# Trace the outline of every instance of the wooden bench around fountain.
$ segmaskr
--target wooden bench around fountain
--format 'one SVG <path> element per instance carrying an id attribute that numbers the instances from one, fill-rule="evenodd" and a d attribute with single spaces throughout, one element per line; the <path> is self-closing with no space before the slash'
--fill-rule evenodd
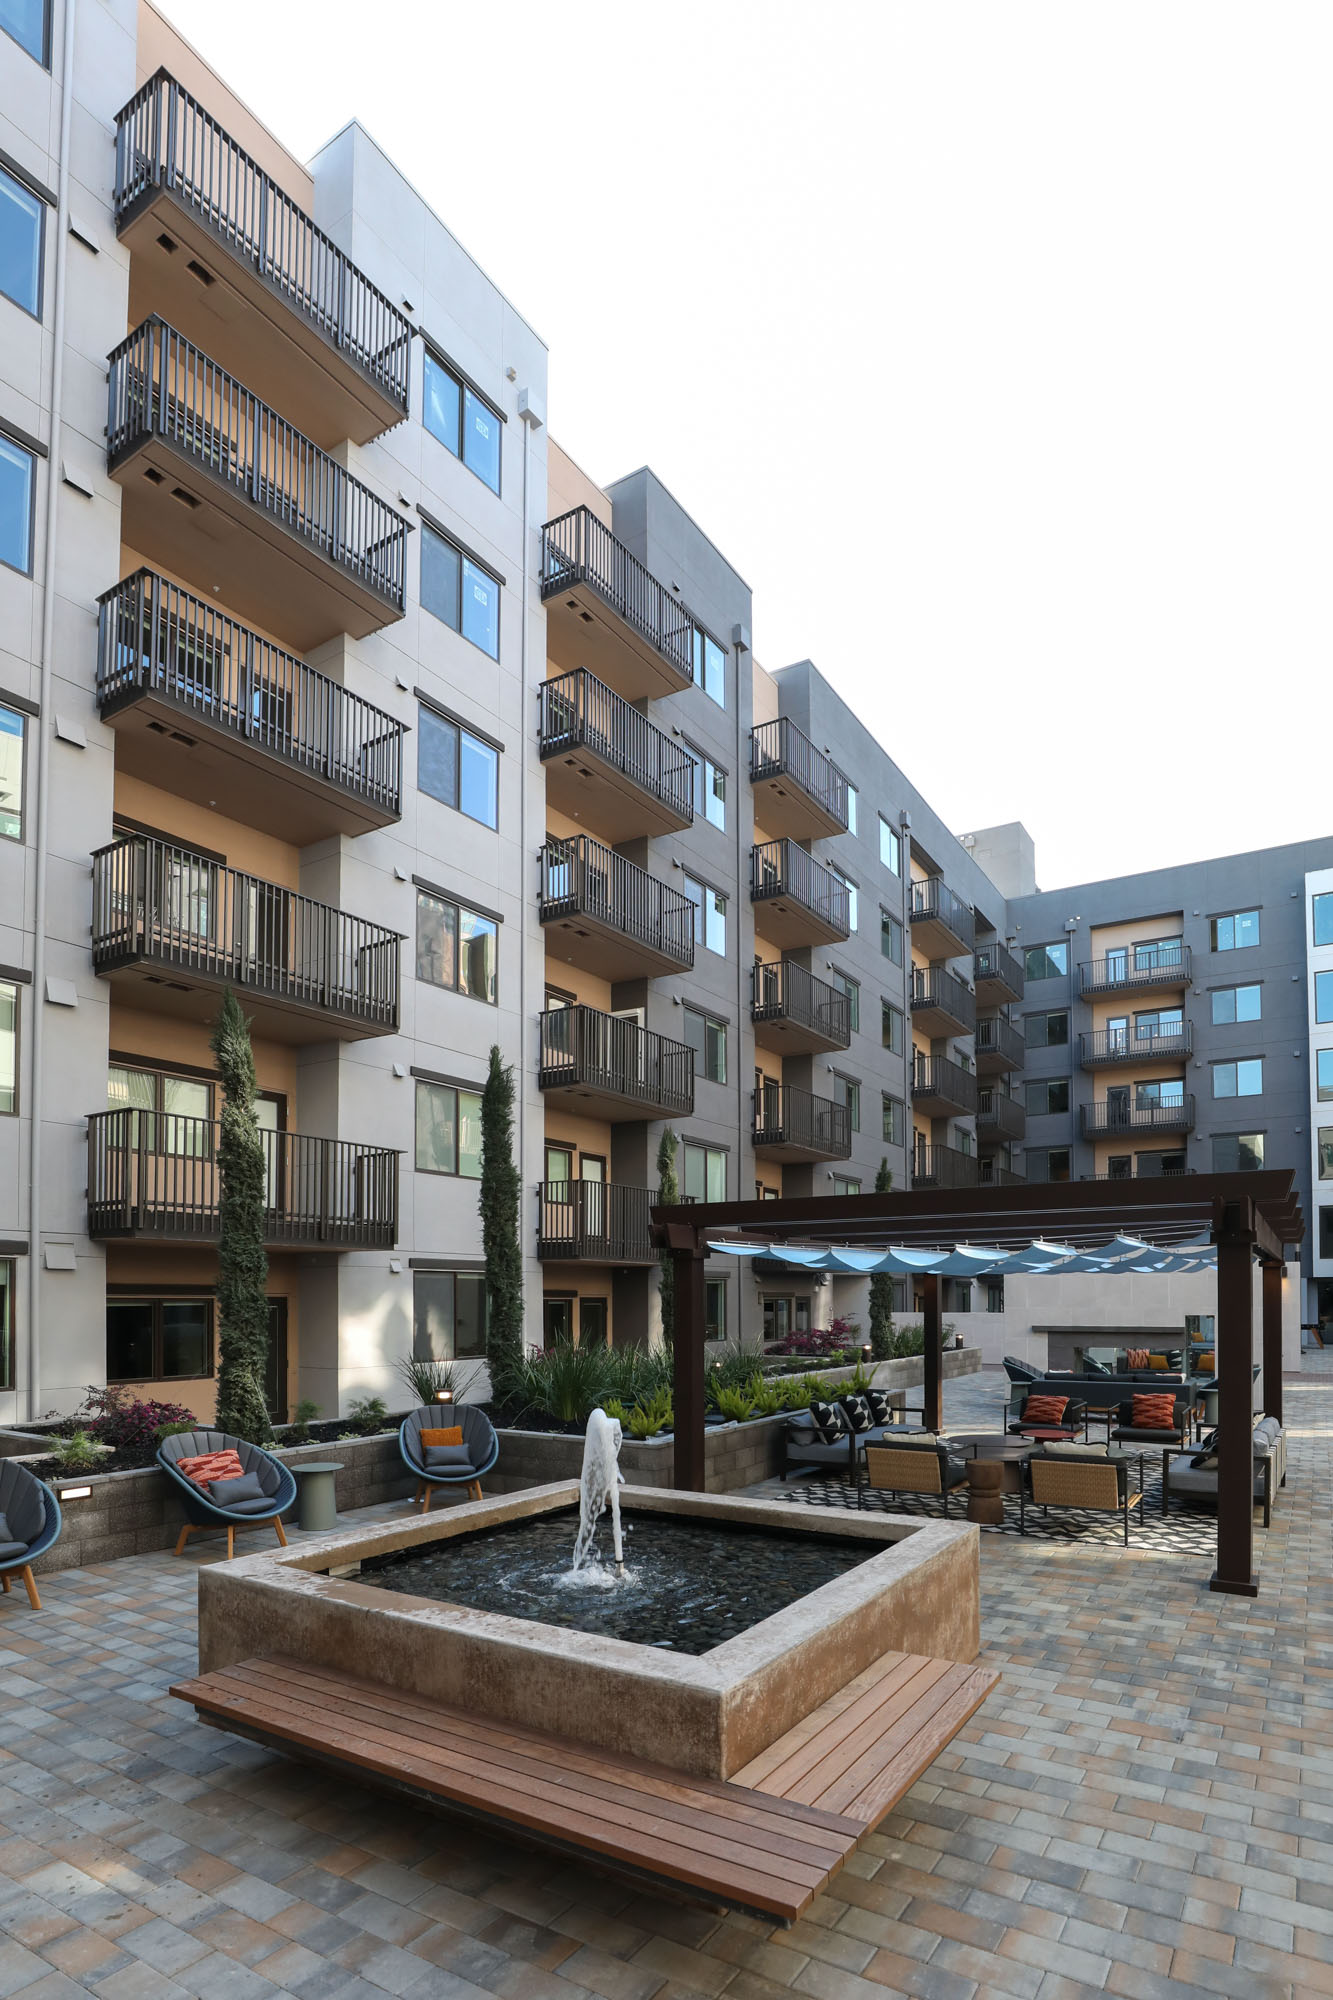
<path id="1" fill-rule="evenodd" d="M 784 1923 L 795 1921 L 976 1710 L 1000 1678 L 994 1671 L 929 1656 L 892 1652 L 881 1657 L 728 1780 L 700 1778 L 422 1699 L 381 1683 L 281 1657 L 252 1658 L 175 1686 L 172 1694 L 193 1705 L 203 1720 L 323 1764 L 360 1771 L 367 1779 L 518 1835 L 594 1858 L 609 1869 L 713 1903 L 733 1906 Z"/>

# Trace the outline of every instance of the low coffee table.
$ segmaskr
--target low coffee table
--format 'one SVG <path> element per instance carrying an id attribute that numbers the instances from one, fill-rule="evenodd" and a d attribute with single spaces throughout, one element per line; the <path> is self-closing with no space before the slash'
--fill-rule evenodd
<path id="1" fill-rule="evenodd" d="M 1018 1493 L 1022 1465 L 1032 1447 L 1032 1439 L 1007 1434 L 962 1434 L 948 1437 L 948 1444 L 967 1453 L 966 1471 L 968 1488 L 967 1520 L 984 1525 L 1003 1525 L 1003 1501 L 1004 1493 Z"/>

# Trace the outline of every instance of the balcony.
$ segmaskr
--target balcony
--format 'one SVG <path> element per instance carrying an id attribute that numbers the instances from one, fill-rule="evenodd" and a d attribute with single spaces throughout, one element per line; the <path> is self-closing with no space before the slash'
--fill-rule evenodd
<path id="1" fill-rule="evenodd" d="M 169 325 L 155 318 L 142 323 L 109 357 L 108 469 L 123 489 L 123 539 L 303 652 L 344 632 L 361 637 L 403 616 L 407 525 L 399 513 Z"/>
<path id="2" fill-rule="evenodd" d="M 776 1161 L 801 1161 L 850 1158 L 851 1149 L 850 1113 L 847 1106 L 788 1084 L 766 1083 L 752 1093 L 753 1137 L 754 1151 Z"/>
<path id="3" fill-rule="evenodd" d="M 550 836 L 540 852 L 539 919 L 547 931 L 548 951 L 585 970 L 611 980 L 652 977 L 694 967 L 695 908 L 692 902 L 616 852 L 585 835 L 566 840 Z"/>
<path id="4" fill-rule="evenodd" d="M 949 1057 L 914 1055 L 911 1090 L 913 1107 L 929 1116 L 965 1115 L 976 1111 L 978 1090 L 976 1075 Z"/>
<path id="5" fill-rule="evenodd" d="M 930 960 L 970 955 L 973 950 L 975 927 L 974 913 L 937 876 L 911 882 L 910 916 L 912 944 Z"/>
<path id="6" fill-rule="evenodd" d="M 93 854 L 92 960 L 98 974 L 114 982 L 129 1005 L 195 1020 L 213 1020 L 223 986 L 236 988 L 259 1035 L 292 1044 L 354 1039 L 397 1032 L 401 935 L 163 840 L 135 835 L 121 838 Z"/>
<path id="7" fill-rule="evenodd" d="M 849 895 L 846 883 L 791 840 L 782 838 L 751 848 L 751 892 L 756 933 L 782 949 L 841 941 L 850 935 Z"/>
<path id="8" fill-rule="evenodd" d="M 630 702 L 678 692 L 693 682 L 693 622 L 686 610 L 587 507 L 578 507 L 544 525 L 542 532 L 541 597 L 547 608 L 547 657 L 564 669 L 588 668 Z"/>
<path id="9" fill-rule="evenodd" d="M 1022 962 L 995 939 L 976 946 L 974 957 L 974 982 L 978 1003 L 983 1005 L 1002 1006 L 1016 1003 L 1024 997 L 1025 976 Z"/>
<path id="10" fill-rule="evenodd" d="M 581 1109 L 614 1122 L 663 1116 L 690 1116 L 694 1107 L 694 1055 L 690 1047 L 641 1028 L 635 1020 L 581 1005 L 546 1011 L 540 1017 L 539 1087 L 548 1097 L 561 1100 L 573 1111 Z"/>
<path id="11" fill-rule="evenodd" d="M 161 69 L 117 115 L 114 209 L 118 235 L 131 252 L 131 317 L 159 311 L 191 337 L 207 341 L 226 367 L 246 370 L 307 434 L 328 446 L 350 438 L 363 443 L 407 417 L 412 328 L 404 315 L 184 89 Z"/>
<path id="12" fill-rule="evenodd" d="M 219 1233 L 220 1176 L 217 1163 L 221 1128 L 217 1121 L 120 1109 L 92 1115 L 88 1121 L 88 1234 L 95 1239 L 132 1238 L 187 1244 L 216 1241 Z M 264 1129 L 260 1134 L 265 1156 L 264 1236 L 269 1246 L 341 1249 L 392 1247 L 397 1240 L 399 1156 L 394 1150 Z"/>
<path id="13" fill-rule="evenodd" d="M 570 1180 L 543 1183 L 539 1189 L 538 1257 L 543 1261 L 580 1262 L 621 1265 L 656 1263 L 658 1254 L 651 1241 L 649 1211 L 657 1195 L 649 1189 L 602 1182 Z"/>
<path id="14" fill-rule="evenodd" d="M 141 568 L 100 599 L 97 686 L 101 716 L 117 733 L 116 768 L 193 801 L 215 798 L 229 817 L 302 846 L 335 834 L 357 835 L 400 818 L 403 726 L 393 717 L 150 570 Z"/>
<path id="15" fill-rule="evenodd" d="M 845 776 L 789 718 L 782 717 L 751 729 L 751 772 L 756 820 L 770 833 L 810 840 L 848 830 L 848 788 Z"/>
<path id="16" fill-rule="evenodd" d="M 977 1184 L 983 1186 L 1012 1186 L 1025 1184 L 1025 1176 L 1011 1168 L 1006 1166 L 995 1156 L 983 1156 L 978 1159 L 979 1176 Z"/>
<path id="17" fill-rule="evenodd" d="M 1149 1132 L 1167 1133 L 1192 1131 L 1194 1125 L 1195 1105 L 1193 1093 L 1186 1093 L 1178 1100 L 1166 1103 L 1152 1102 L 1141 1103 L 1131 1102 L 1127 1092 L 1124 1098 L 1115 1097 L 1080 1106 L 1082 1137 L 1089 1139 L 1136 1135 Z"/>
<path id="18" fill-rule="evenodd" d="M 998 1090 L 983 1088 L 978 1091 L 976 1123 L 978 1141 L 1023 1140 L 1026 1128 L 1026 1115 L 1024 1106 L 1016 1099 Z"/>
<path id="19" fill-rule="evenodd" d="M 971 1188 L 978 1185 L 980 1162 L 976 1157 L 948 1145 L 915 1146 L 912 1157 L 912 1188 Z"/>
<path id="20" fill-rule="evenodd" d="M 911 1014 L 914 1025 L 931 1038 L 973 1034 L 976 1024 L 976 999 L 964 981 L 943 967 L 926 969 L 914 968 L 912 978 Z"/>
<path id="21" fill-rule="evenodd" d="M 979 1019 L 976 1026 L 975 1041 L 975 1060 L 978 1074 L 989 1075 L 1021 1069 L 1025 1060 L 1025 1045 L 1023 1035 L 1008 1021 L 1000 1017 Z"/>
<path id="22" fill-rule="evenodd" d="M 1086 1070 L 1162 1060 L 1181 1061 L 1193 1051 L 1192 1023 L 1183 1021 L 1170 1028 L 1142 1029 L 1136 1024 L 1080 1035 L 1080 1064 Z"/>
<path id="23" fill-rule="evenodd" d="M 1175 1178 L 1195 1174 L 1197 1170 L 1193 1167 L 1183 1166 L 1162 1167 L 1149 1169 L 1139 1165 L 1128 1171 L 1122 1168 L 1100 1173 L 1079 1175 L 1081 1181 L 1118 1181 L 1130 1179 L 1165 1178 Z"/>
<path id="24" fill-rule="evenodd" d="M 790 960 L 755 965 L 751 972 L 751 1017 L 756 1045 L 784 1054 L 804 1054 L 847 1049 L 851 1041 L 850 1002 L 847 995 Z"/>
<path id="25" fill-rule="evenodd" d="M 1188 985 L 1191 978 L 1191 948 L 1175 941 L 1158 945 L 1145 945 L 1116 951 L 1099 960 L 1079 964 L 1079 988 L 1082 995 L 1126 992 L 1143 993 L 1154 990 L 1178 990 Z"/>
<path id="26" fill-rule="evenodd" d="M 549 805 L 575 819 L 589 821 L 612 842 L 685 829 L 693 820 L 693 759 L 635 708 L 583 669 L 543 683 L 540 692 L 539 749 L 546 768 L 546 794 Z"/>

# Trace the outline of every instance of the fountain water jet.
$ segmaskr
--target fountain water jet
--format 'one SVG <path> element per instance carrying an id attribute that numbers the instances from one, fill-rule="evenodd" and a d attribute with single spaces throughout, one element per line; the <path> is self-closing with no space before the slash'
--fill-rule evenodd
<path id="1" fill-rule="evenodd" d="M 624 1576 L 624 1563 L 618 1487 L 624 1481 L 617 1462 L 622 1440 L 621 1424 L 596 1407 L 587 1422 L 580 1486 L 580 1521 L 573 1554 L 572 1573 L 579 1573 L 591 1560 L 598 1521 L 608 1503 L 611 1511 L 613 1550 L 617 1576 Z"/>

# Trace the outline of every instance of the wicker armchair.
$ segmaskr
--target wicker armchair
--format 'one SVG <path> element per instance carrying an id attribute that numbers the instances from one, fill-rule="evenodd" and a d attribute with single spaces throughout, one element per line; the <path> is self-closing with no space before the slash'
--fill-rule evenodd
<path id="1" fill-rule="evenodd" d="M 965 1465 L 951 1457 L 946 1446 L 931 1435 L 923 1435 L 918 1442 L 868 1443 L 860 1457 L 865 1471 L 865 1481 L 858 1480 L 858 1506 L 863 1508 L 866 1489 L 941 1496 L 946 1517 L 952 1492 L 966 1481 Z"/>
<path id="2" fill-rule="evenodd" d="M 1045 1511 L 1053 1506 L 1122 1514 L 1124 1544 L 1128 1546 L 1130 1509 L 1141 1505 L 1142 1492 L 1130 1493 L 1128 1483 L 1128 1460 L 1099 1456 L 1050 1455 L 1037 1452 L 1029 1457 L 1019 1484 L 1020 1514 L 1020 1534 L 1025 1533 L 1025 1515 L 1028 1498 Z"/>

